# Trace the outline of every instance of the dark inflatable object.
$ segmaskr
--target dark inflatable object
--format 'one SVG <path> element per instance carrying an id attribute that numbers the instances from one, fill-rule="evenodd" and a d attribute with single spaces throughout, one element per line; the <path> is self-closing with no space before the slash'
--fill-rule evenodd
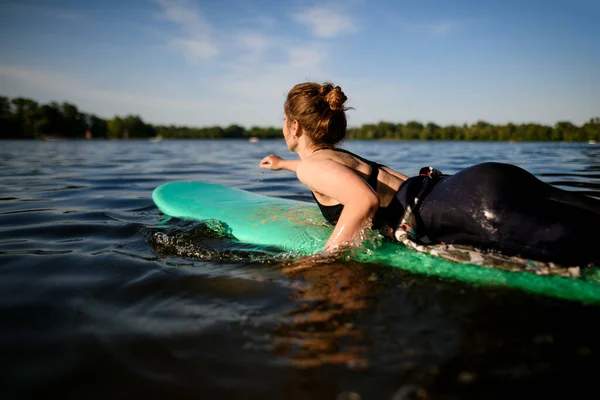
<path id="1" fill-rule="evenodd" d="M 565 265 L 583 265 L 600 262 L 600 235 L 597 230 L 600 226 L 600 201 L 591 197 L 557 188 L 540 180 L 530 173 L 514 165 L 490 162 L 475 165 L 452 175 L 443 175 L 422 200 L 416 215 L 418 230 L 424 234 L 421 239 L 424 244 L 440 243 L 468 245 L 485 250 L 498 250 L 504 254 Z M 420 176 L 410 180 L 428 178 Z"/>

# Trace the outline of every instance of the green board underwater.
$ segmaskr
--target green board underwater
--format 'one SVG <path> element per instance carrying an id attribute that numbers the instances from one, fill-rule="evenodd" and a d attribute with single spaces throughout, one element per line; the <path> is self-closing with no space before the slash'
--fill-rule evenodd
<path id="1" fill-rule="evenodd" d="M 195 220 L 218 220 L 239 243 L 260 245 L 278 248 L 283 252 L 294 252 L 300 255 L 311 255 L 323 248 L 333 228 L 326 223 L 315 204 L 306 202 L 270 197 L 222 185 L 199 182 L 179 181 L 161 185 L 153 191 L 152 198 L 159 210 L 167 216 Z M 586 303 L 600 303 L 600 283 L 595 273 L 580 277 L 569 277 L 554 275 L 539 275 L 532 272 L 518 270 L 514 271 L 458 262 L 416 251 L 402 244 L 385 240 L 382 245 L 372 252 L 364 252 L 354 256 L 358 261 L 381 264 L 415 273 L 460 281 L 481 286 L 496 286 L 520 289 L 528 292 Z"/>

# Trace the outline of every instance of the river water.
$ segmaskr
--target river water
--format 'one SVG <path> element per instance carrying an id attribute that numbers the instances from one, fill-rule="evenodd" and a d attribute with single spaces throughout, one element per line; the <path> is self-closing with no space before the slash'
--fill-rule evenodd
<path id="1" fill-rule="evenodd" d="M 272 196 L 311 201 L 308 191 L 289 172 L 259 170 L 258 161 L 269 153 L 288 156 L 283 140 L 251 142 L 238 140 L 161 141 L 1 141 L 0 151 L 0 399 L 35 398 L 55 393 L 63 398 L 282 399 L 448 399 L 477 398 L 502 399 L 517 395 L 574 397 L 595 390 L 600 352 L 599 306 L 581 304 L 507 289 L 480 287 L 411 274 L 396 268 L 353 262 L 329 262 L 291 271 L 280 261 L 229 250 L 227 242 L 207 234 L 201 223 L 166 219 L 153 204 L 150 194 L 155 187 L 174 180 L 196 180 L 222 184 Z M 481 161 L 501 161 L 520 165 L 547 183 L 600 198 L 600 145 L 556 143 L 398 142 L 349 141 L 344 147 L 413 176 L 423 165 L 431 165 L 449 174 Z M 163 249 L 155 238 L 162 234 L 197 250 L 193 254 Z"/>

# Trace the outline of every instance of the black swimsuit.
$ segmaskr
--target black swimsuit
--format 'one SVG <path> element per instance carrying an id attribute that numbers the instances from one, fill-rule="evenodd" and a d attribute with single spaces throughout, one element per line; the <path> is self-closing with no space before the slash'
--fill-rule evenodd
<path id="1" fill-rule="evenodd" d="M 502 163 L 488 162 L 466 168 L 453 175 L 436 174 L 432 176 L 424 174 L 410 178 L 403 183 L 391 203 L 386 207 L 380 207 L 375 217 L 374 228 L 379 229 L 388 226 L 394 229 L 410 214 L 412 223 L 411 232 L 415 241 L 424 244 L 437 244 L 442 243 L 467 245 L 486 250 L 497 250 L 507 255 L 567 265 L 600 264 L 600 200 L 581 194 L 557 188 L 540 180 L 530 173 L 516 166 Z M 317 202 L 323 215 L 332 224 L 337 223 L 344 205 L 325 206 Z M 333 149 L 352 155 L 371 166 L 372 170 L 366 181 L 376 192 L 378 171 L 382 165 L 372 162 L 341 149 Z"/>
<path id="2" fill-rule="evenodd" d="M 387 226 L 395 228 L 402 214 L 403 207 L 395 196 L 388 206 L 379 208 L 374 218 L 373 227 L 377 229 L 381 229 Z M 355 154 L 343 149 L 333 148 L 332 150 L 350 155 L 371 166 L 371 171 L 365 182 L 377 193 L 378 176 L 380 167 L 385 167 L 382 165 L 363 158 Z M 340 204 L 329 206 L 324 205 L 320 203 L 312 192 L 311 192 L 325 219 L 334 226 L 337 222 L 345 205 Z"/>

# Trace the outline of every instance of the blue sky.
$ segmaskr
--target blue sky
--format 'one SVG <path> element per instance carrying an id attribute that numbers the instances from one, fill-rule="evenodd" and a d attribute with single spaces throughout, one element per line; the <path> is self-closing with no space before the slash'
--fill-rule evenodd
<path id="1" fill-rule="evenodd" d="M 202 0 L 0 0 L 0 94 L 11 97 L 24 96 L 40 102 L 69 101 L 83 110 L 109 119 L 115 115 L 137 114 L 150 123 L 198 126 L 239 124 L 245 126 L 279 126 L 282 121 L 282 104 L 288 90 L 297 82 L 328 80 L 342 87 L 348 97 L 350 126 L 385 121 L 395 122 L 420 121 L 443 125 L 469 123 L 484 120 L 496 124 L 532 122 L 552 124 L 565 119 L 578 125 L 600 115 L 600 0 L 511 1 L 432 0 L 390 1 L 347 0 L 343 1 Z"/>

